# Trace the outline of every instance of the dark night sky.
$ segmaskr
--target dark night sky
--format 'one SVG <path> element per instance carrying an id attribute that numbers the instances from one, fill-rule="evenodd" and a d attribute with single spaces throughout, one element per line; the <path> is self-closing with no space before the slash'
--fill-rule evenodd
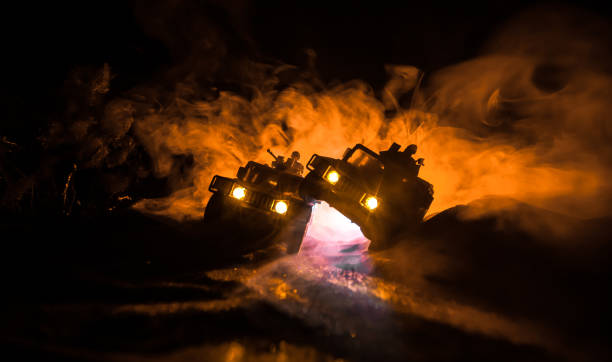
<path id="1" fill-rule="evenodd" d="M 402 2 L 335 2 L 333 7 L 327 2 L 303 2 L 297 3 L 281 1 L 250 2 L 240 1 L 192 2 L 197 10 L 206 15 L 231 37 L 229 53 L 250 55 L 254 59 L 268 60 L 273 59 L 292 64 L 303 62 L 305 48 L 312 48 L 318 53 L 317 68 L 324 81 L 362 79 L 376 87 L 382 85 L 386 78 L 383 65 L 388 63 L 413 65 L 427 72 L 474 57 L 494 31 L 511 16 L 533 4 L 528 1 L 503 1 L 480 3 L 459 2 L 449 7 L 444 1 Z M 60 92 L 70 70 L 82 66 L 99 66 L 108 62 L 117 76 L 113 82 L 113 91 L 127 90 L 152 78 L 165 68 L 174 64 L 184 55 L 168 48 L 167 44 L 143 30 L 142 23 L 134 15 L 134 0 L 35 4 L 26 2 L 4 10 L 2 23 L 4 68 L 1 94 L 3 113 L 2 132 L 19 140 L 31 139 L 41 127 L 41 120 L 61 112 L 64 105 Z M 601 14 L 609 14 L 609 10 L 594 2 L 580 2 L 580 6 Z"/>
<path id="2" fill-rule="evenodd" d="M 494 31 L 510 17 L 533 3 L 529 1 L 498 1 L 479 4 L 462 2 L 449 6 L 443 1 L 398 2 L 335 2 L 333 7 L 327 2 L 298 2 L 270 1 L 250 3 L 246 1 L 203 1 L 193 5 L 231 35 L 230 53 L 245 53 L 260 59 L 273 59 L 292 64 L 300 64 L 305 47 L 314 49 L 318 56 L 317 66 L 324 80 L 360 78 L 376 86 L 385 81 L 383 65 L 388 63 L 413 65 L 427 72 L 474 57 Z M 2 25 L 4 60 L 8 62 L 3 68 L 3 108 L 13 116 L 16 112 L 30 112 L 32 104 L 52 106 L 54 102 L 43 103 L 60 89 L 70 70 L 78 66 L 109 64 L 118 75 L 113 85 L 115 90 L 128 89 L 154 76 L 158 70 L 177 61 L 184 54 L 177 54 L 158 39 L 145 32 L 134 14 L 134 1 L 101 1 L 97 2 L 54 3 L 43 4 L 23 3 L 16 8 L 4 9 Z M 580 2 L 580 6 L 601 14 L 609 15 L 609 10 L 594 2 Z"/>

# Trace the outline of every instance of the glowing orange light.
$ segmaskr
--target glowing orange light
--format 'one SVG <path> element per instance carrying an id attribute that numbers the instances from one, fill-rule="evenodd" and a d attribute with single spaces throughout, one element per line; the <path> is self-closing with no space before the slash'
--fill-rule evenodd
<path id="1" fill-rule="evenodd" d="M 337 171 L 331 170 L 333 171 L 328 172 L 325 177 L 329 183 L 334 184 L 336 184 L 339 180 L 340 177 Z"/>
<path id="2" fill-rule="evenodd" d="M 378 207 L 378 202 L 377 198 L 373 196 L 370 196 L 365 199 L 364 204 L 365 207 L 372 211 Z"/>
<path id="3" fill-rule="evenodd" d="M 284 201 L 277 201 L 274 206 L 274 211 L 279 214 L 284 214 L 287 212 L 288 208 L 288 206 L 286 202 Z"/>
<path id="4" fill-rule="evenodd" d="M 246 194 L 246 188 L 240 186 L 236 186 L 232 191 L 232 197 L 234 197 L 236 199 L 241 200 L 245 198 Z"/>

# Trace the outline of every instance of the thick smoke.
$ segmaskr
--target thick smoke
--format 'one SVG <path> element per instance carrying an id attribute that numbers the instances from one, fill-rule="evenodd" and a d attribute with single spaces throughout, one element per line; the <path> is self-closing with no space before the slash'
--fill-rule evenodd
<path id="1" fill-rule="evenodd" d="M 238 168 L 250 160 L 269 162 L 266 147 L 282 155 L 298 149 L 305 161 L 314 153 L 339 157 L 347 146 L 362 143 L 377 151 L 385 149 L 394 141 L 403 144 L 415 143 L 420 147 L 417 156 L 427 160 L 420 176 L 434 184 L 435 196 L 432 213 L 488 195 L 507 196 L 568 214 L 586 217 L 608 215 L 612 192 L 609 187 L 612 129 L 610 122 L 612 82 L 607 66 L 610 56 L 608 47 L 609 26 L 591 15 L 578 14 L 571 9 L 534 9 L 511 21 L 493 37 L 482 56 L 424 76 L 415 68 L 408 66 L 387 66 L 389 81 L 380 96 L 365 82 L 359 80 L 325 87 L 312 68 L 267 63 L 229 55 L 220 30 L 209 25 L 209 32 L 181 29 L 202 36 L 188 55 L 158 83 L 133 89 L 125 98 L 135 110 L 134 131 L 154 160 L 156 174 L 161 177 L 173 173 L 173 159 L 178 155 L 193 156 L 193 167 L 186 177 L 176 182 L 174 195 L 166 199 L 146 200 L 136 206 L 141 210 L 180 218 L 200 218 L 209 195 L 207 188 L 213 174 L 233 176 Z M 402 108 L 399 98 L 411 96 L 410 108 Z M 164 24 L 148 25 L 158 33 Z M 170 36 L 164 32 L 164 42 L 174 43 Z M 217 86 L 219 78 L 231 86 Z M 174 49 L 185 54 L 185 48 Z"/>
<path id="2" fill-rule="evenodd" d="M 457 138 L 458 144 L 451 142 L 449 152 L 437 149 L 430 159 L 455 177 L 435 177 L 446 183 L 435 183 L 438 191 L 450 184 L 453 192 L 438 192 L 438 198 L 457 197 L 463 202 L 484 194 L 504 195 L 579 216 L 603 215 L 609 213 L 610 189 L 607 183 L 612 152 L 609 145 L 612 135 L 609 100 L 612 93 L 612 79 L 609 73 L 609 25 L 590 15 L 571 10 L 534 9 L 513 20 L 493 39 L 482 57 L 442 70 L 434 75 L 430 88 L 431 97 L 427 109 L 438 115 L 444 124 L 459 128 L 465 135 Z M 440 172 L 436 166 L 426 171 Z"/>

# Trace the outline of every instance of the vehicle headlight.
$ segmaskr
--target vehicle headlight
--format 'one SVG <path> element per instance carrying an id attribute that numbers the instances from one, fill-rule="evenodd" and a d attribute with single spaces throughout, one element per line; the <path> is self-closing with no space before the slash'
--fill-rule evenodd
<path id="1" fill-rule="evenodd" d="M 243 187 L 241 186 L 235 185 L 232 190 L 231 192 L 231 196 L 236 199 L 241 200 L 245 198 L 247 190 Z"/>
<path id="2" fill-rule="evenodd" d="M 361 203 L 364 207 L 371 211 L 375 210 L 378 206 L 379 202 L 378 199 L 374 196 L 368 195 L 364 195 L 362 198 Z"/>
<path id="3" fill-rule="evenodd" d="M 278 200 L 274 203 L 273 207 L 273 211 L 279 214 L 285 214 L 288 210 L 288 205 L 286 201 Z"/>
<path id="4" fill-rule="evenodd" d="M 338 182 L 340 177 L 339 173 L 330 166 L 326 171 L 323 176 L 324 179 L 328 182 L 333 185 L 337 183 Z"/>

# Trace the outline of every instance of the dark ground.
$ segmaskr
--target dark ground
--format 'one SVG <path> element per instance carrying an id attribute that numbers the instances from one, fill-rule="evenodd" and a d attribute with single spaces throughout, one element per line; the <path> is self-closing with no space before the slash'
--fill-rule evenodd
<path id="1" fill-rule="evenodd" d="M 369 274 L 340 270 L 321 261 L 297 257 L 277 259 L 274 247 L 243 256 L 235 251 L 236 235 L 195 222 L 183 223 L 142 215 L 126 207 L 107 212 L 113 191 L 104 187 L 129 173 L 134 164 L 149 170 L 151 161 L 138 145 L 125 167 L 93 166 L 81 174 L 82 212 L 63 217 L 62 190 L 73 161 L 80 157 L 78 141 L 48 150 L 44 145 L 49 123 L 67 115 L 68 100 L 80 94 L 70 83 L 76 68 L 86 74 L 108 62 L 117 76 L 112 91 L 120 94 L 144 82 L 158 80 L 176 64 L 188 63 L 195 45 L 174 41 L 190 31 L 173 22 L 163 33 L 134 14 L 150 8 L 136 1 L 29 6 L 4 12 L 5 61 L 0 97 L 2 110 L 0 154 L 2 205 L 0 225 L 4 293 L 0 337 L 6 354 L 21 360 L 332 360 L 337 358 L 356 360 L 604 361 L 610 359 L 610 219 L 579 220 L 506 200 L 498 212 L 479 214 L 480 204 L 454 207 L 429 219 L 420 235 L 408 235 L 392 250 L 370 255 L 373 271 Z M 405 4 L 401 7 L 348 4 L 339 10 L 324 4 L 298 5 L 203 2 L 207 17 L 222 34 L 229 52 L 265 61 L 273 59 L 293 64 L 304 63 L 304 49 L 313 48 L 318 56 L 317 67 L 324 82 L 361 78 L 380 90 L 386 78 L 382 64 L 412 64 L 427 72 L 473 57 L 496 27 L 528 4 L 520 1 L 448 6 L 438 3 Z M 121 187 L 135 199 L 167 196 L 176 180 L 146 176 Z M 608 9 L 584 2 L 583 6 L 607 17 Z M 189 165 L 188 156 L 176 162 Z"/>
<path id="2" fill-rule="evenodd" d="M 14 222 L 1 224 L 4 240 L 21 240 L 4 246 L 3 262 L 5 281 L 2 337 L 7 349 L 26 359 L 161 360 L 192 359 L 223 360 L 233 355 L 255 360 L 275 360 L 284 356 L 296 361 L 341 358 L 352 360 L 605 360 L 610 354 L 608 343 L 610 254 L 606 220 L 573 221 L 571 237 L 541 234 L 515 220 L 518 212 L 513 203 L 495 214 L 466 218 L 466 210 L 479 209 L 477 204 L 450 209 L 428 220 L 421 235 L 404 240 L 393 250 L 370 255 L 374 268 L 370 274 L 341 270 L 320 261 L 302 257 L 274 258 L 258 253 L 242 258 L 227 254 L 237 242 L 228 239 L 220 243 L 212 231 L 195 224 L 181 225 L 128 212 L 89 221 L 65 219 L 34 223 Z M 521 213 L 530 212 L 535 225 L 546 227 L 544 220 L 564 217 L 518 203 Z"/>

